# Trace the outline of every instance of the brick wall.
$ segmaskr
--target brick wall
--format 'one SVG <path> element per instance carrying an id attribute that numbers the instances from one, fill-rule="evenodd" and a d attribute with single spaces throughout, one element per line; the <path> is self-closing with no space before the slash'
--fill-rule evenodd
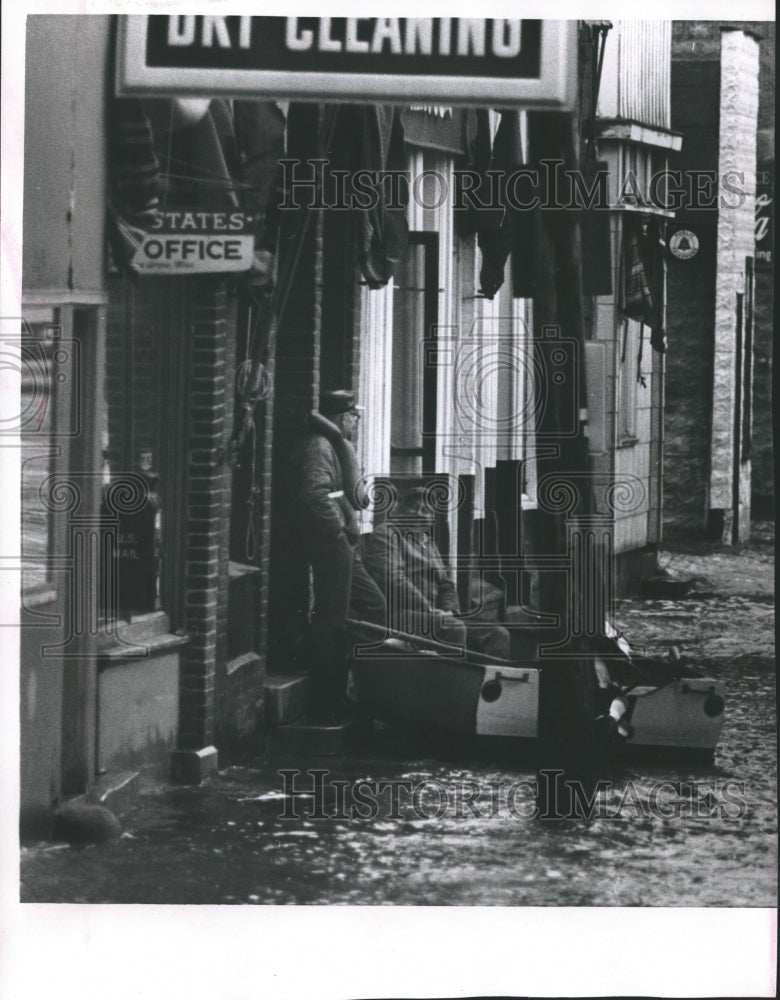
<path id="1" fill-rule="evenodd" d="M 254 735 L 262 716 L 263 682 L 267 666 L 268 614 L 270 540 L 272 411 L 273 395 L 257 401 L 254 412 L 254 475 L 251 468 L 252 437 L 248 435 L 236 456 L 238 464 L 232 469 L 231 522 L 223 537 L 224 571 L 220 579 L 220 599 L 218 603 L 218 650 L 216 683 L 217 705 L 217 739 L 220 750 L 242 752 Z M 236 379 L 239 364 L 259 350 L 263 364 L 270 368 L 273 347 L 265 305 L 248 310 L 248 297 L 243 296 L 243 302 L 237 307 L 235 323 L 231 320 L 227 347 L 228 379 L 226 389 L 230 425 L 234 426 Z M 255 488 L 253 512 L 247 504 Z"/>
<path id="2" fill-rule="evenodd" d="M 344 211 L 330 211 L 325 214 L 323 238 L 326 250 L 323 261 L 321 375 L 322 388 L 357 388 L 358 382 L 360 347 L 359 331 L 355 327 L 357 280 L 354 251 L 354 230 L 352 214 Z"/>
<path id="3" fill-rule="evenodd" d="M 258 563 L 260 567 L 260 574 L 257 583 L 256 599 L 259 619 L 256 637 L 257 647 L 260 650 L 264 669 L 267 664 L 267 655 L 269 638 L 270 584 L 272 485 L 274 397 L 273 392 L 262 405 L 263 410 L 258 451 L 258 484 L 260 489 L 259 540 Z"/>
<path id="4" fill-rule="evenodd" d="M 294 265 L 293 277 L 279 326 L 274 360 L 272 524 L 270 549 L 269 636 L 269 662 L 272 667 L 288 668 L 307 612 L 308 582 L 305 565 L 291 556 L 294 552 L 295 526 L 288 517 L 289 501 L 286 486 L 289 476 L 290 453 L 296 438 L 304 430 L 307 413 L 317 407 L 320 388 L 320 354 L 322 311 L 322 283 L 323 211 L 309 210 L 305 206 L 286 212 L 282 219 L 281 243 L 282 247 L 281 274 Z M 292 105 L 288 122 L 288 156 L 305 159 L 316 155 L 319 138 L 319 117 L 317 106 Z"/>
<path id="5" fill-rule="evenodd" d="M 186 534 L 185 625 L 190 641 L 183 654 L 180 694 L 179 746 L 184 749 L 198 748 L 211 744 L 215 736 L 215 682 L 219 629 L 224 626 L 225 585 L 221 580 L 221 567 L 224 575 L 224 524 L 229 508 L 229 467 L 225 461 L 224 449 L 228 431 L 226 396 L 227 352 L 226 340 L 228 335 L 226 286 L 219 278 L 203 277 L 192 282 L 192 317 L 190 330 L 189 401 L 187 439 L 187 509 L 184 530 Z"/>

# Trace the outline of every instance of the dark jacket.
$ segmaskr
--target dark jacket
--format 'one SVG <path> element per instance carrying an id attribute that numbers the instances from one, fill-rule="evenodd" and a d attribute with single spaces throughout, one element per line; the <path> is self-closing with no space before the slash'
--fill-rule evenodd
<path id="1" fill-rule="evenodd" d="M 290 501 L 296 524 L 300 527 L 303 542 L 308 544 L 325 539 L 334 539 L 343 530 L 351 543 L 355 544 L 359 536 L 359 530 L 354 511 L 344 492 L 344 475 L 334 446 L 321 434 L 311 432 L 304 435 L 297 443 L 291 456 Z"/>
<path id="2" fill-rule="evenodd" d="M 460 609 L 455 585 L 433 539 L 425 532 L 393 522 L 386 522 L 376 526 L 373 532 L 363 537 L 364 563 L 385 595 L 392 617 L 397 617 L 400 611 L 405 610 L 430 615 L 437 609 L 458 614 Z"/>

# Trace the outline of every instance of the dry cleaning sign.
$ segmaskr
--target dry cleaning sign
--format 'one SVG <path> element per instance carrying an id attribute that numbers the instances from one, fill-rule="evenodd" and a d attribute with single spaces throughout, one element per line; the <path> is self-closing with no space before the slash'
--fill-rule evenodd
<path id="1" fill-rule="evenodd" d="M 247 218 L 240 212 L 211 212 L 195 210 L 172 210 L 158 212 L 149 228 L 144 234 L 131 261 L 131 267 L 139 273 L 160 275 L 248 271 L 253 263 L 254 237 L 248 230 Z"/>
<path id="2" fill-rule="evenodd" d="M 404 103 L 421 101 L 566 110 L 571 108 L 576 83 L 577 21 L 462 18 L 291 17 L 208 15 L 134 15 L 121 17 L 117 53 L 117 93 L 121 95 L 247 96 L 317 100 Z"/>

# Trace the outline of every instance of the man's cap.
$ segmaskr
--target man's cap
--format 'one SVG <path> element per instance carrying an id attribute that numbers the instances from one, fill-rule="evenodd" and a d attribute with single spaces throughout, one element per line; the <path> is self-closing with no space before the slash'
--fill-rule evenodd
<path id="1" fill-rule="evenodd" d="M 319 409 L 321 414 L 325 416 L 333 416 L 348 412 L 354 413 L 359 415 L 363 408 L 356 405 L 353 392 L 343 389 L 325 391 L 321 395 Z"/>
<path id="2" fill-rule="evenodd" d="M 426 487 L 418 484 L 410 484 L 408 485 L 401 485 L 399 488 L 399 498 L 406 501 L 413 499 L 425 498 L 428 491 Z"/>
<path id="3" fill-rule="evenodd" d="M 398 488 L 398 499 L 397 503 L 399 508 L 407 508 L 420 501 L 424 501 L 426 509 L 430 509 L 428 502 L 428 489 L 424 486 L 417 483 L 401 484 Z"/>

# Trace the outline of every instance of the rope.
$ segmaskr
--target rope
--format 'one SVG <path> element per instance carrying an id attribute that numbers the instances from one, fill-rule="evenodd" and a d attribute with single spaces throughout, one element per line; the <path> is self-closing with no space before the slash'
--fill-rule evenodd
<path id="1" fill-rule="evenodd" d="M 248 562 L 253 563 L 257 555 L 257 532 L 255 523 L 256 503 L 260 491 L 256 481 L 256 431 L 254 422 L 252 418 L 249 434 L 251 447 L 250 484 L 249 494 L 246 502 L 248 510 L 247 525 L 245 540 L 245 554 Z"/>

